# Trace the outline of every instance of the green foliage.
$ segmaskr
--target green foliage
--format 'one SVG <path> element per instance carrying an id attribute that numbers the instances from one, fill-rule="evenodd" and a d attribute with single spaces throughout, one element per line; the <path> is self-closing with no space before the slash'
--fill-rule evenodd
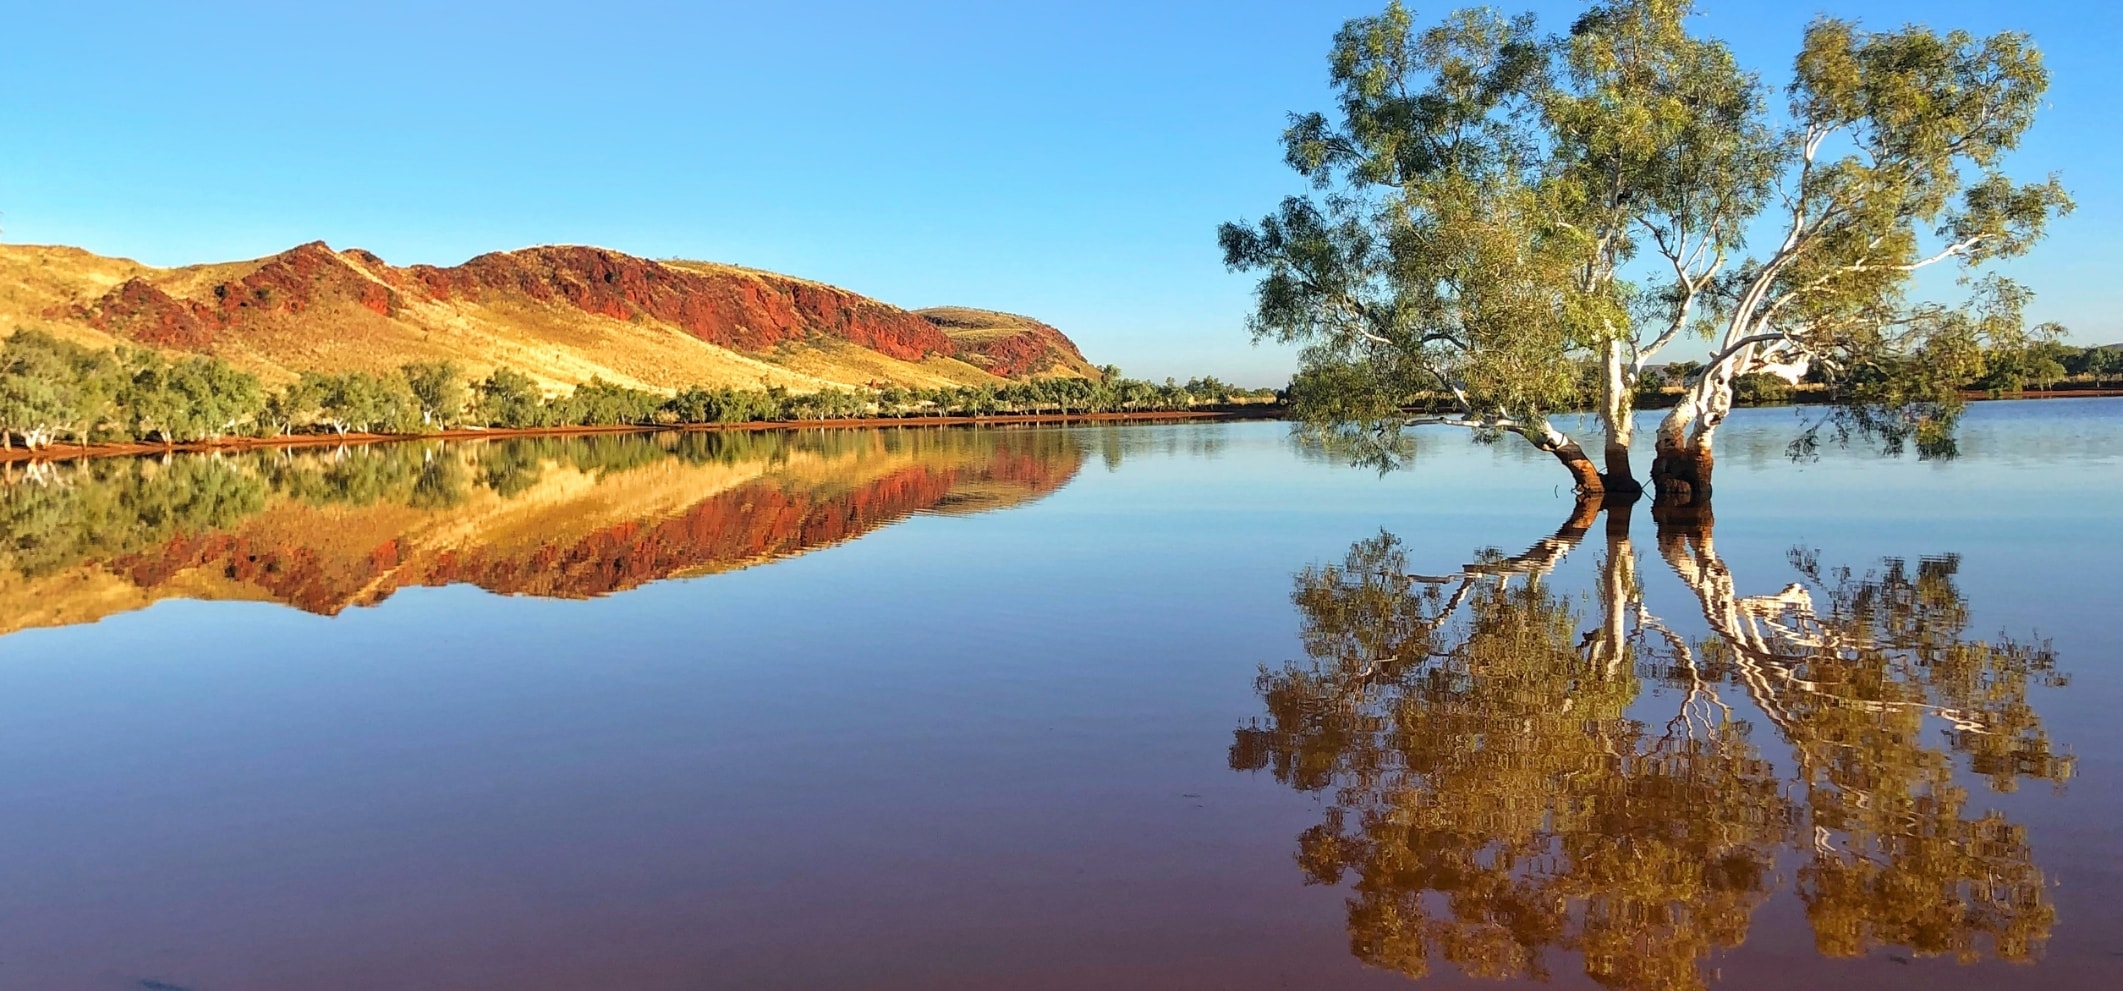
<path id="1" fill-rule="evenodd" d="M 505 367 L 498 367 L 477 385 L 473 413 L 473 418 L 484 426 L 520 429 L 545 425 L 542 393 L 534 380 L 524 373 Z"/>
<path id="2" fill-rule="evenodd" d="M 654 422 L 656 413 L 665 400 L 660 395 L 613 384 L 593 377 L 591 381 L 577 386 L 568 396 L 550 401 L 542 418 L 544 425 L 561 426 L 647 425 Z"/>
<path id="3" fill-rule="evenodd" d="M 238 434 L 362 433 L 411 434 L 472 424 L 505 430 L 581 426 L 657 426 L 864 418 L 1052 414 L 1188 409 L 1202 405 L 1273 400 L 1273 390 L 1246 390 L 1208 376 L 1160 385 L 1120 377 L 1116 368 L 1098 381 L 1054 377 L 987 386 L 828 388 L 804 394 L 777 387 L 754 389 L 687 387 L 670 396 L 596 379 L 549 399 L 531 376 L 503 366 L 472 383 L 454 362 L 411 363 L 394 372 L 303 373 L 297 380 L 271 392 L 218 357 L 190 357 L 173 361 L 153 351 L 100 351 L 71 344 L 42 331 L 24 330 L 0 346 L 0 444 L 41 448 L 61 440 L 141 440 L 171 444 L 207 441 Z"/>
<path id="4" fill-rule="evenodd" d="M 1757 373 L 1739 376 L 1734 383 L 1735 400 L 1742 405 L 1771 405 L 1785 403 L 1795 394 L 1792 385 L 1777 376 Z"/>
<path id="5" fill-rule="evenodd" d="M 461 423 L 471 395 L 464 372 L 454 360 L 428 363 L 408 363 L 400 369 L 419 404 L 422 424 L 436 429 L 449 429 Z"/>
<path id="6" fill-rule="evenodd" d="M 27 329 L 17 332 L 0 351 L 0 444 L 11 446 L 18 439 L 29 448 L 42 448 L 63 437 L 83 442 L 112 412 L 111 405 L 123 383 L 123 372 L 113 355 L 65 342 L 41 330 Z"/>
<path id="7" fill-rule="evenodd" d="M 1829 394 L 1870 408 L 1852 415 L 1854 425 L 1915 417 L 1950 434 L 1958 397 L 1927 382 L 1885 383 L 1894 376 L 1942 377 L 1909 359 L 1945 347 L 1931 336 L 1952 334 L 1984 355 L 2014 355 L 2029 344 L 2010 282 L 1984 278 L 1963 322 L 1907 298 L 1915 270 L 1950 259 L 1971 268 L 2025 253 L 2072 204 L 2056 179 L 2017 184 L 2002 171 L 2048 85 L 2041 58 L 2024 35 L 1940 34 L 1918 26 L 1873 33 L 1831 18 L 1812 24 L 1795 65 L 1788 127 L 1771 121 L 1767 88 L 1719 40 L 1692 35 L 1690 0 L 1613 0 L 1591 6 L 1562 36 L 1540 37 L 1532 20 L 1464 9 L 1423 27 L 1398 3 L 1342 27 L 1328 56 L 1337 111 L 1294 115 L 1284 135 L 1284 160 L 1314 187 L 1255 222 L 1222 225 L 1217 236 L 1228 268 L 1257 274 L 1253 336 L 1302 345 L 1304 420 L 1328 434 L 1390 436 L 1414 405 L 1448 403 L 1461 426 L 1513 431 L 1558 450 L 1545 416 L 1562 408 L 1593 407 L 1625 447 L 1629 410 L 1659 389 L 1637 371 L 1681 335 L 1722 325 L 1725 334 L 1674 416 L 1704 438 L 1743 387 L 1748 402 L 1777 398 L 1763 372 L 1798 377 L 1809 363 L 1863 387 Z M 1995 362 L 1999 374 L 2037 383 L 2071 371 L 2067 365 L 2024 354 Z M 1749 259 L 1747 234 L 1774 227 L 1774 251 Z M 1330 384 L 1353 390 L 1345 402 L 1321 397 Z M 1937 410 L 1886 408 L 1904 397 Z"/>
<path id="8" fill-rule="evenodd" d="M 2111 347 L 2086 348 L 2078 354 L 2067 358 L 2067 370 L 2074 374 L 2085 375 L 2098 386 L 2103 386 L 2123 376 L 2123 348 Z"/>
<path id="9" fill-rule="evenodd" d="M 1872 438 L 1894 453 L 1913 443 L 1922 456 L 1950 456 L 1966 385 L 2003 389 L 2062 377 L 2064 367 L 2042 348 L 2059 330 L 2024 324 L 2028 291 L 2003 276 L 1979 274 L 1982 265 L 2025 254 L 2073 204 L 2056 178 L 2017 184 L 2001 170 L 2002 159 L 2019 144 L 2049 82 L 2041 57 L 2026 36 L 2008 32 L 1985 38 L 1912 26 L 1885 32 L 1864 32 L 1851 22 L 1823 18 L 1808 28 L 1790 92 L 1793 121 L 1784 156 L 1789 215 L 1780 220 L 1777 253 L 1746 262 L 1726 280 L 1725 336 L 1716 360 L 1675 414 L 1713 427 L 1742 375 L 1796 362 L 1812 364 L 1840 407 L 1830 418 L 1834 436 Z M 1958 307 L 1908 299 L 1916 272 L 1947 261 L 1959 264 L 1973 293 Z M 1816 429 L 1793 445 L 1802 454 L 1815 444 Z"/>
<path id="10" fill-rule="evenodd" d="M 295 388 L 306 396 L 313 397 L 314 422 L 336 433 L 415 433 L 422 425 L 421 403 L 404 377 L 396 373 L 380 375 L 358 372 L 349 372 L 333 375 L 306 374 Z"/>
<path id="11" fill-rule="evenodd" d="M 140 351 L 120 356 L 129 373 L 115 400 L 129 434 L 136 439 L 178 443 L 212 440 L 239 433 L 254 425 L 265 410 L 265 394 L 256 377 L 238 371 L 218 357 L 190 357 L 173 362 L 154 352 Z"/>
<path id="12" fill-rule="evenodd" d="M 1708 257 L 1736 243 L 1741 218 L 1763 200 L 1771 172 L 1770 135 L 1756 120 L 1760 93 L 1722 44 L 1691 39 L 1683 29 L 1689 3 L 1643 0 L 1594 7 L 1563 38 L 1540 38 L 1530 17 L 1508 20 L 1488 10 L 1461 10 L 1420 31 L 1397 1 L 1378 17 L 1353 19 L 1337 34 L 1329 59 L 1340 113 L 1297 115 L 1285 136 L 1285 160 L 1326 195 L 1287 198 L 1276 213 L 1252 224 L 1225 224 L 1218 233 L 1227 267 L 1261 273 L 1251 325 L 1256 337 L 1302 344 L 1311 393 L 1335 381 L 1360 391 L 1348 403 L 1312 402 L 1307 422 L 1326 429 L 1334 417 L 1365 416 L 1340 426 L 1390 437 L 1404 406 L 1443 399 L 1469 427 L 1518 431 L 1545 448 L 1555 445 L 1546 414 L 1586 404 L 1587 384 L 1620 383 L 1602 410 L 1624 419 L 1634 393 L 1638 311 L 1657 316 L 1661 347 L 1687 317 L 1708 280 L 1685 271 L 1681 288 L 1637 285 L 1619 276 L 1641 237 L 1697 247 Z"/>

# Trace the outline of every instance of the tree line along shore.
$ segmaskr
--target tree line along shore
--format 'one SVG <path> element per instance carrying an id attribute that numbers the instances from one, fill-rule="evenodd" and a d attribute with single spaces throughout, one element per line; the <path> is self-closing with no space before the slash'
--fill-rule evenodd
<path id="1" fill-rule="evenodd" d="M 0 346 L 0 461 L 345 442 L 415 437 L 478 437 L 664 428 L 768 428 L 821 424 L 848 426 L 1069 419 L 1154 420 L 1181 417 L 1284 416 L 1315 384 L 1302 372 L 1287 390 L 1241 388 L 1208 376 L 1160 384 L 1125 377 L 1108 365 L 1099 379 L 1050 378 L 993 386 L 853 388 L 800 393 L 778 388 L 691 387 L 666 395 L 596 380 L 550 396 L 527 374 L 504 367 L 476 379 L 452 362 L 410 363 L 391 373 L 310 373 L 276 389 L 214 357 L 171 359 L 147 350 L 100 351 L 27 329 Z M 1961 387 L 1972 396 L 2019 395 L 2029 388 L 2091 395 L 2123 378 L 2123 348 L 2044 344 L 2018 363 L 1994 363 Z M 1831 384 L 1759 374 L 1739 377 L 1734 388 L 1741 406 L 1834 402 Z M 1683 384 L 1699 369 L 1685 361 L 1647 370 L 1636 384 L 1638 408 L 1659 408 L 1681 400 Z M 1597 367 L 1580 362 L 1580 409 L 1591 410 L 1598 395 Z"/>
<path id="2" fill-rule="evenodd" d="M 1109 365 L 1098 379 L 1044 378 L 994 385 L 919 388 L 890 385 L 797 392 L 782 388 L 688 387 L 667 395 L 595 379 L 550 396 L 527 374 L 503 366 L 475 379 L 454 361 L 415 362 L 389 372 L 309 372 L 277 389 L 215 357 L 170 358 L 151 350 L 94 350 L 31 328 L 17 333 L 0 348 L 0 456 L 23 457 L 97 449 L 117 453 L 147 448 L 212 447 L 341 440 L 356 436 L 428 436 L 469 430 L 514 432 L 792 423 L 1175 414 L 1271 403 L 1279 396 L 1273 389 L 1246 389 L 1208 377 L 1159 384 L 1125 377 Z"/>

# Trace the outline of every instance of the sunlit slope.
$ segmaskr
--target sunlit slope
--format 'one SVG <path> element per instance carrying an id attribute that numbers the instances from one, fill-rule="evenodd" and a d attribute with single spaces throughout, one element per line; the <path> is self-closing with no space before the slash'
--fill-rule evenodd
<path id="1" fill-rule="evenodd" d="M 277 383 L 305 371 L 386 371 L 410 361 L 456 359 L 475 374 L 506 364 L 556 387 L 598 378 L 639 388 L 672 389 L 694 384 L 808 391 L 827 386 L 988 384 L 1025 376 L 1090 374 L 1089 366 L 1059 332 L 1034 321 L 1010 331 L 984 326 L 978 334 L 826 284 L 729 265 L 644 259 L 593 247 L 549 246 L 486 254 L 453 267 L 393 266 L 363 249 L 334 250 L 319 241 L 250 261 L 160 269 L 67 247 L 0 245 L 0 334 L 38 325 L 75 341 L 102 347 L 147 346 L 170 352 L 215 354 Z"/>
<path id="2" fill-rule="evenodd" d="M 472 584 L 497 593 L 576 599 L 613 593 L 653 581 L 735 569 L 840 543 L 919 512 L 1003 508 L 1049 493 L 1073 478 L 1084 452 L 1057 434 L 1025 434 L 1007 439 L 950 437 L 943 431 L 910 431 L 911 437 L 846 431 L 808 444 L 759 441 L 735 456 L 691 457 L 658 449 L 656 437 L 600 438 L 594 451 L 582 441 L 403 446 L 345 452 L 340 458 L 397 459 L 398 465 L 335 464 L 327 453 L 290 468 L 266 458 L 240 468 L 216 467 L 207 482 L 191 474 L 169 484 L 223 492 L 219 523 L 144 528 L 142 538 L 72 551 L 40 544 L 28 527 L 45 524 L 62 541 L 72 528 L 121 526 L 126 514 L 108 506 L 139 506 L 142 520 L 166 518 L 172 506 L 204 499 L 192 491 L 155 492 L 156 465 L 136 464 L 143 477 L 17 483 L 3 492 L 17 527 L 0 559 L 0 632 L 90 622 L 169 598 L 270 601 L 325 615 L 382 601 L 404 587 Z M 77 493 L 37 506 L 50 493 L 21 486 L 65 485 L 109 487 L 96 509 L 81 508 Z"/>

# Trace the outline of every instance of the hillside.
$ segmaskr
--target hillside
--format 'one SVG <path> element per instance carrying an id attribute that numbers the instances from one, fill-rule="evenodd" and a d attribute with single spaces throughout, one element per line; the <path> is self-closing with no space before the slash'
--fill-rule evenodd
<path id="1" fill-rule="evenodd" d="M 874 383 L 929 387 L 1041 376 L 1092 376 L 1096 372 L 1062 333 L 1036 320 L 975 310 L 947 309 L 916 313 L 822 283 L 733 266 L 690 261 L 654 261 L 595 247 L 547 246 L 481 255 L 455 267 L 393 266 L 370 252 L 311 243 L 251 261 L 162 269 L 69 247 L 0 245 L 0 335 L 33 325 L 91 346 L 144 345 L 171 352 L 215 354 L 274 383 L 307 371 L 386 371 L 410 361 L 455 359 L 476 375 L 503 364 L 526 372 L 553 388 L 598 378 L 638 388 L 673 389 L 688 385 L 781 386 L 796 391 Z"/>
<path id="2" fill-rule="evenodd" d="M 1014 314 L 963 307 L 937 307 L 915 311 L 944 332 L 954 342 L 962 359 L 992 374 L 1010 379 L 1042 374 L 1057 374 L 1096 379 L 1101 375 L 1061 331 L 1038 320 Z"/>

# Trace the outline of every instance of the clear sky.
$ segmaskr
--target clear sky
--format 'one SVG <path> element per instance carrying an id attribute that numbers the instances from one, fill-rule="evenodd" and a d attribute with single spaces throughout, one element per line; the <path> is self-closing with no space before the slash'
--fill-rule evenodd
<path id="1" fill-rule="evenodd" d="M 1252 282 L 1222 270 L 1213 232 L 1218 222 L 1260 216 L 1301 183 L 1281 165 L 1277 141 L 1287 111 L 1327 109 L 1325 50 L 1341 21 L 1381 10 L 1385 0 L 987 2 L 790 0 L 778 3 L 526 2 L 9 3 L 0 68 L 0 236 L 11 242 L 64 243 L 160 265 L 257 257 L 312 239 L 368 248 L 395 263 L 454 263 L 484 251 L 543 243 L 593 243 L 641 255 L 723 260 L 824 280 L 903 306 L 972 305 L 1036 315 L 1072 334 L 1092 360 L 1150 378 L 1211 373 L 1250 385 L 1280 385 L 1295 362 L 1284 349 L 1251 346 L 1243 328 Z M 1821 10 L 1883 28 L 1905 24 L 2032 32 L 2054 75 L 2049 105 L 2011 167 L 2026 178 L 2060 170 L 2081 206 L 2016 273 L 2039 292 L 2034 318 L 2066 322 L 2080 344 L 2123 340 L 2115 286 L 2123 267 L 2123 180 L 2117 180 L 2123 15 L 2113 3 L 1853 0 L 1827 5 L 1701 0 L 1701 31 L 1729 39 L 1745 62 L 1781 86 L 1804 23 Z M 1560 31 L 1581 2 L 1517 3 Z M 1412 3 L 1424 20 L 1450 7 Z"/>

